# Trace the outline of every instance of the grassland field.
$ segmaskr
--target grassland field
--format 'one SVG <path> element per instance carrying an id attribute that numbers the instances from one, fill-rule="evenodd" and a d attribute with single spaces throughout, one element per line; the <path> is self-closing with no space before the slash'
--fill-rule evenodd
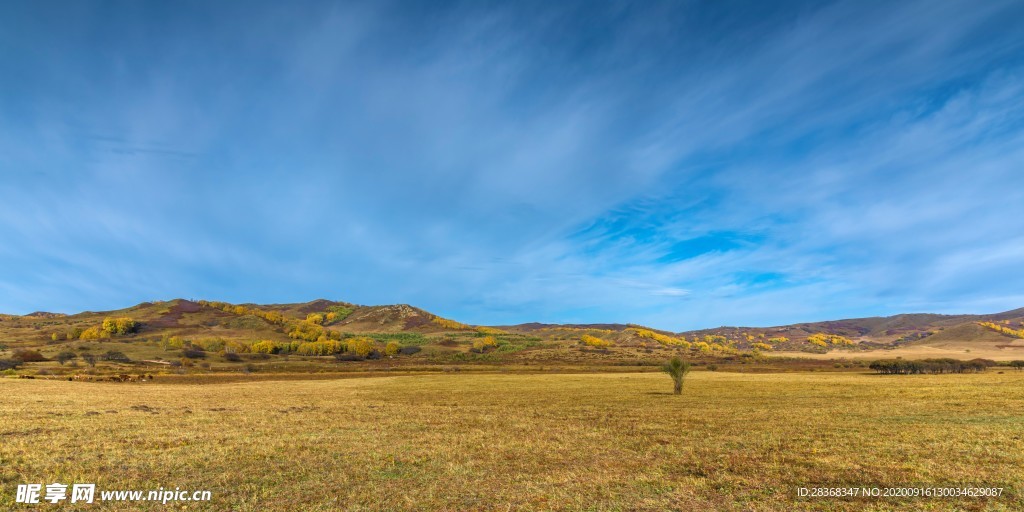
<path id="1" fill-rule="evenodd" d="M 524 374 L 453 373 L 351 378 L 233 378 L 221 381 L 165 380 L 143 383 L 102 383 L 0 378 L 0 510 L 13 509 L 17 483 L 94 482 L 99 490 L 174 488 L 212 491 L 213 501 L 168 504 L 105 502 L 74 510 L 572 510 L 615 511 L 652 510 L 1022 510 L 1024 500 L 1024 372 L 1008 371 L 953 375 L 882 376 L 860 372 L 776 373 L 691 372 L 682 396 L 673 396 L 668 377 L 656 373 Z M 1005 488 L 1000 498 L 800 498 L 797 487 L 838 487 L 977 486 Z M 42 510 L 73 509 L 66 504 L 38 506 Z"/>

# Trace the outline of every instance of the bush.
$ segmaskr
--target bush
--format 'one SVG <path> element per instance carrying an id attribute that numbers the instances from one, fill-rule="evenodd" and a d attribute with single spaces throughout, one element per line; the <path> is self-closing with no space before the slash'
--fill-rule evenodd
<path id="1" fill-rule="evenodd" d="M 1014 368 L 1019 371 L 1020 370 L 1024 369 L 1024 360 L 1014 360 L 1009 363 L 1009 366 Z"/>
<path id="2" fill-rule="evenodd" d="M 226 347 L 227 343 L 226 341 L 220 338 L 208 338 L 206 339 L 201 339 L 190 342 L 192 346 L 208 352 L 216 352 L 222 350 Z"/>
<path id="3" fill-rule="evenodd" d="M 674 395 L 681 395 L 685 378 L 690 369 L 690 364 L 677 356 L 672 358 L 669 362 L 663 365 L 662 369 L 665 373 L 669 374 L 673 381 L 674 385 Z"/>
<path id="4" fill-rule="evenodd" d="M 187 358 L 194 359 L 201 359 L 206 357 L 206 353 L 201 349 L 197 347 L 190 347 L 182 350 L 182 356 Z"/>
<path id="5" fill-rule="evenodd" d="M 351 308 L 345 306 L 338 305 L 327 308 L 328 313 L 327 320 L 331 322 L 337 322 L 343 320 L 352 313 L 355 311 Z"/>
<path id="6" fill-rule="evenodd" d="M 124 317 L 112 318 L 108 317 L 103 320 L 101 328 L 105 332 L 114 335 L 123 335 L 136 332 L 138 329 L 138 325 L 136 321 L 128 317 Z"/>
<path id="7" fill-rule="evenodd" d="M 589 346 L 597 348 L 605 348 L 610 346 L 613 344 L 609 341 L 595 336 L 585 334 L 581 336 L 580 341 Z"/>
<path id="8" fill-rule="evenodd" d="M 400 345 L 394 341 L 389 341 L 385 347 L 384 353 L 389 356 L 393 356 L 398 354 L 401 349 Z"/>
<path id="9" fill-rule="evenodd" d="M 374 349 L 374 340 L 366 337 L 357 337 L 347 340 L 347 350 L 363 357 L 369 356 Z"/>
<path id="10" fill-rule="evenodd" d="M 15 369 L 23 363 L 22 361 L 14 359 L 0 359 L 0 371 L 13 370 Z"/>
<path id="11" fill-rule="evenodd" d="M 63 365 L 68 362 L 76 358 L 78 356 L 72 351 L 62 351 L 54 358 L 59 364 Z"/>
<path id="12" fill-rule="evenodd" d="M 365 357 L 355 353 L 349 352 L 344 353 L 339 353 L 334 356 L 336 360 L 340 362 L 353 361 L 361 361 L 365 359 Z"/>
<path id="13" fill-rule="evenodd" d="M 103 359 L 108 361 L 115 362 L 127 363 L 131 361 L 124 353 L 117 351 L 112 350 L 105 353 L 102 357 Z"/>
<path id="14" fill-rule="evenodd" d="M 344 351 L 346 347 L 344 343 L 337 341 L 323 339 L 323 340 L 314 342 L 302 343 L 297 346 L 295 352 L 300 355 L 306 355 L 319 356 L 336 354 Z"/>
<path id="15" fill-rule="evenodd" d="M 809 336 L 807 340 L 808 342 L 821 347 L 826 347 L 830 344 L 835 345 L 854 345 L 854 342 L 848 338 L 840 335 L 821 333 L 817 333 Z"/>
<path id="16" fill-rule="evenodd" d="M 24 349 L 14 351 L 12 358 L 20 361 L 24 363 L 35 362 L 43 362 L 49 360 L 37 351 Z"/>
<path id="17" fill-rule="evenodd" d="M 262 340 L 264 341 L 259 341 L 251 345 L 250 350 L 255 354 L 276 354 L 282 349 L 278 343 L 268 340 Z"/>
<path id="18" fill-rule="evenodd" d="M 96 340 L 110 337 L 110 333 L 103 330 L 99 327 L 94 326 L 84 330 L 79 336 L 79 339 L 84 340 Z"/>
<path id="19" fill-rule="evenodd" d="M 294 323 L 288 331 L 288 336 L 294 339 L 299 339 L 312 342 L 317 340 L 322 336 L 330 336 L 330 332 L 328 332 L 318 325 L 305 321 L 300 321 Z"/>
<path id="20" fill-rule="evenodd" d="M 485 336 L 484 338 L 474 341 L 471 351 L 479 353 L 482 353 L 490 349 L 497 347 L 497 342 L 493 336 Z"/>
<path id="21" fill-rule="evenodd" d="M 408 347 L 403 347 L 399 350 L 399 354 L 404 355 L 412 355 L 417 353 L 421 351 L 421 347 L 415 346 L 406 346 Z"/>
<path id="22" fill-rule="evenodd" d="M 242 358 L 236 353 L 232 352 L 226 352 L 223 357 L 226 361 L 231 362 L 241 362 Z"/>

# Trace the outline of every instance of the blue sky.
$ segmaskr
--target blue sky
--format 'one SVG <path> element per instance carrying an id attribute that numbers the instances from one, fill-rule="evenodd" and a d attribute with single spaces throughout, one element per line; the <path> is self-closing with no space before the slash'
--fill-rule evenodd
<path id="1" fill-rule="evenodd" d="M 265 303 L 328 298 L 366 304 L 409 303 L 470 323 L 561 322 L 633 322 L 677 330 L 724 325 L 761 325 L 906 312 L 991 312 L 1024 306 L 1024 4 L 1015 1 L 787 2 L 94 2 L 7 2 L 0 6 L 0 312 L 105 310 L 174 296 Z"/>

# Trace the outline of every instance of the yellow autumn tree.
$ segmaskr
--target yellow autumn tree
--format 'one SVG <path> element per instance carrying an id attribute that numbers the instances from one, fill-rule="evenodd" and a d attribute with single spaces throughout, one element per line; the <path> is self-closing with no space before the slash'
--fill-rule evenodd
<path id="1" fill-rule="evenodd" d="M 80 335 L 78 339 L 85 340 L 95 340 L 110 337 L 110 333 L 96 326 L 85 329 Z"/>
<path id="2" fill-rule="evenodd" d="M 474 351 L 481 352 L 485 351 L 491 348 L 497 347 L 497 343 L 496 339 L 492 336 L 486 336 L 482 338 L 474 341 L 472 347 Z"/>
<path id="3" fill-rule="evenodd" d="M 374 349 L 374 340 L 367 337 L 356 337 L 347 340 L 347 350 L 363 357 L 368 356 Z"/>
<path id="4" fill-rule="evenodd" d="M 269 340 L 264 340 L 251 344 L 250 349 L 251 353 L 273 354 L 279 352 L 281 347 L 273 341 Z"/>
<path id="5" fill-rule="evenodd" d="M 129 317 L 118 317 L 116 318 L 108 317 L 103 320 L 101 327 L 103 331 L 112 335 L 122 335 L 131 333 L 137 330 L 137 322 Z"/>

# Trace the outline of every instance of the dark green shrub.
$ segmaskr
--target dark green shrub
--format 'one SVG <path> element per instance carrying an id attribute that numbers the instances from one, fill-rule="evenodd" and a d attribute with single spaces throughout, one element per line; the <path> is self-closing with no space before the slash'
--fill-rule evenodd
<path id="1" fill-rule="evenodd" d="M 69 361 L 73 360 L 73 359 L 77 358 L 77 354 L 72 351 L 62 351 L 54 358 L 59 364 L 63 365 Z"/>
<path id="2" fill-rule="evenodd" d="M 194 359 L 201 359 L 206 357 L 206 352 L 201 349 L 197 347 L 189 347 L 182 350 L 182 356 L 187 358 Z"/>
<path id="3" fill-rule="evenodd" d="M 105 353 L 102 357 L 105 360 L 113 362 L 127 363 L 131 361 L 124 353 L 117 351 L 112 350 Z"/>
<path id="4" fill-rule="evenodd" d="M 13 352 L 12 358 L 26 363 L 33 362 L 43 362 L 49 360 L 37 351 L 24 349 L 20 349 Z"/>

